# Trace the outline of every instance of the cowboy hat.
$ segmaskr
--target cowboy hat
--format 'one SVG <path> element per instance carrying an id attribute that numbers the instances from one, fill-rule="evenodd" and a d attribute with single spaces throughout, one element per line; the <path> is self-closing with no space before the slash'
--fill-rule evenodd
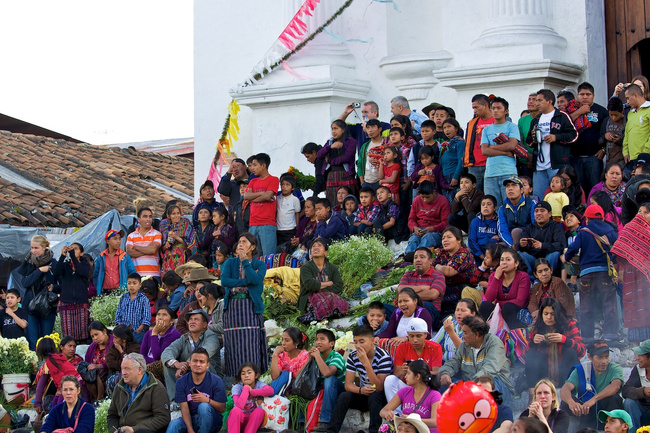
<path id="1" fill-rule="evenodd" d="M 189 262 L 179 266 L 175 269 L 176 274 L 182 278 L 185 271 L 185 270 L 190 269 L 203 267 L 201 264 L 193 262 Z"/>
<path id="2" fill-rule="evenodd" d="M 200 266 L 202 267 L 192 269 L 189 276 L 183 280 L 183 283 L 203 281 L 204 280 L 209 280 L 214 281 L 219 279 L 208 272 L 207 268 Z"/>
<path id="3" fill-rule="evenodd" d="M 416 413 L 412 413 L 405 417 L 402 416 L 398 417 L 394 417 L 395 430 L 397 430 L 399 426 L 402 422 L 406 422 L 414 426 L 418 433 L 430 433 L 430 429 L 422 420 L 420 415 Z"/>

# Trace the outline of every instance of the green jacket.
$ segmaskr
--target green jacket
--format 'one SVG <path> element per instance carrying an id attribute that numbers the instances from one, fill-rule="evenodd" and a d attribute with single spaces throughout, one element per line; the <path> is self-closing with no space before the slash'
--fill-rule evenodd
<path id="1" fill-rule="evenodd" d="M 306 312 L 307 305 L 309 296 L 320 291 L 320 285 L 321 283 L 317 278 L 319 270 L 313 261 L 309 261 L 300 268 L 300 292 L 296 307 L 302 312 Z M 343 291 L 343 282 L 338 269 L 335 265 L 326 260 L 324 268 L 328 276 L 329 280 L 333 282 L 333 286 L 326 288 L 325 291 L 331 292 L 339 294 Z"/>
<path id="2" fill-rule="evenodd" d="M 129 400 L 129 392 L 126 388 L 127 386 L 122 378 L 116 385 L 108 411 L 107 420 L 109 432 L 113 432 L 123 426 L 128 426 L 132 427 L 134 431 L 142 430 L 157 431 L 164 429 L 171 421 L 170 412 L 170 404 L 165 387 L 154 378 L 153 374 L 148 374 L 148 380 L 146 385 L 140 391 L 125 413 L 125 408 Z"/>
<path id="3" fill-rule="evenodd" d="M 629 155 L 630 160 L 636 160 L 639 154 L 650 152 L 650 102 L 646 101 L 638 110 L 631 110 L 628 114 L 622 148 L 624 156 Z"/>
<path id="4" fill-rule="evenodd" d="M 368 140 L 361 146 L 358 153 L 357 166 L 357 176 L 365 176 L 365 172 L 367 159 L 368 150 L 372 141 L 373 140 Z"/>
<path id="5" fill-rule="evenodd" d="M 473 380 L 480 376 L 498 377 L 507 386 L 511 393 L 514 392 L 514 387 L 511 382 L 509 377 L 510 369 L 510 363 L 506 356 L 503 342 L 497 337 L 491 334 L 487 334 L 482 345 L 475 358 L 473 349 L 464 342 L 460 344 L 453 358 L 449 359 L 439 370 L 439 377 L 446 373 L 453 378 L 456 374 L 460 372 L 463 380 Z"/>

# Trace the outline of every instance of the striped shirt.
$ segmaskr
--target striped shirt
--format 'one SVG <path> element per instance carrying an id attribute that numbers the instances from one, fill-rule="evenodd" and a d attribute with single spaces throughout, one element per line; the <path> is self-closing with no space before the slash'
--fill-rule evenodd
<path id="1" fill-rule="evenodd" d="M 151 276 L 160 277 L 160 267 L 157 253 L 156 255 L 145 255 L 135 258 L 131 257 L 137 273 L 142 277 Z M 126 247 L 143 246 L 147 246 L 151 243 L 154 242 L 161 246 L 162 246 L 162 234 L 158 231 L 152 228 L 144 235 L 141 235 L 139 230 L 137 230 L 128 235 Z"/>
<path id="2" fill-rule="evenodd" d="M 435 290 L 439 292 L 439 296 L 435 300 L 431 301 L 435 308 L 439 311 L 441 310 L 441 305 L 446 289 L 446 283 L 444 275 L 431 266 L 428 271 L 421 275 L 416 271 L 406 272 L 400 281 L 399 286 L 402 287 L 421 286 L 425 285 L 429 286 L 431 290 Z"/>
<path id="3" fill-rule="evenodd" d="M 376 375 L 390 375 L 393 370 L 393 364 L 391 356 L 385 351 L 375 345 L 374 350 L 374 356 L 371 363 L 371 367 Z M 360 387 L 367 385 L 371 385 L 365 368 L 358 358 L 356 349 L 355 351 L 351 352 L 347 361 L 347 372 L 357 373 L 360 380 Z"/>
<path id="4" fill-rule="evenodd" d="M 328 366 L 335 366 L 337 370 L 335 374 L 336 377 L 343 382 L 345 381 L 346 367 L 346 362 L 342 355 L 338 352 L 334 350 L 331 350 L 329 355 L 325 360 L 325 364 Z"/>
<path id="5" fill-rule="evenodd" d="M 133 300 L 128 292 L 121 296 L 117 309 L 115 317 L 115 324 L 122 324 L 128 326 L 130 325 L 134 332 L 141 324 L 150 325 L 151 323 L 151 312 L 148 298 L 140 291 Z"/>

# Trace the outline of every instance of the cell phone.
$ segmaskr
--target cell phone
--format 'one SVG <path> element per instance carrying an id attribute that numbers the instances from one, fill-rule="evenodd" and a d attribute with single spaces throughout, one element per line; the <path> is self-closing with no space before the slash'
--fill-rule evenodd
<path id="1" fill-rule="evenodd" d="M 190 391 L 191 394 L 198 394 L 199 392 L 196 387 L 192 387 Z"/>

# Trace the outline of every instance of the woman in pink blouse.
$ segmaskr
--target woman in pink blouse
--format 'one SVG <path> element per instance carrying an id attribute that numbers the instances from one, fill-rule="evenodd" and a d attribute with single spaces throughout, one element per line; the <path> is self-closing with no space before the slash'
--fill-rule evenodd
<path id="1" fill-rule="evenodd" d="M 497 303 L 500 306 L 503 319 L 511 329 L 524 327 L 528 326 L 518 320 L 518 315 L 521 309 L 526 309 L 529 302 L 531 285 L 529 276 L 527 272 L 520 270 L 520 266 L 525 266 L 520 256 L 515 250 L 509 248 L 504 250 L 501 256 L 500 264 L 489 278 L 488 287 L 485 293 L 486 300 L 482 302 L 479 308 L 479 313 L 486 321 L 495 308 Z"/>
<path id="2" fill-rule="evenodd" d="M 274 350 L 270 367 L 270 373 L 273 380 L 271 385 L 277 393 L 284 384 L 289 381 L 289 373 L 294 380 L 298 373 L 309 359 L 309 354 L 304 348 L 307 344 L 308 340 L 307 336 L 298 329 L 294 327 L 290 327 L 285 329 L 282 335 L 281 345 L 276 347 Z"/>

